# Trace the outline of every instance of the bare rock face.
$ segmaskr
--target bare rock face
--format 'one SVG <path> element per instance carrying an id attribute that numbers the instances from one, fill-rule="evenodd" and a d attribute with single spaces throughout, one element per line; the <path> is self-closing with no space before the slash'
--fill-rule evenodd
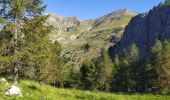
<path id="1" fill-rule="evenodd" d="M 163 40 L 168 39 L 170 38 L 170 6 L 161 6 L 163 7 L 155 8 L 148 13 L 146 13 L 140 14 L 132 18 L 128 25 L 127 26 L 121 39 L 119 43 L 110 49 L 111 50 L 111 54 L 112 56 L 116 54 L 121 55 L 123 49 L 129 50 L 130 47 L 132 43 L 135 43 L 138 47 L 140 52 L 140 56 L 143 58 L 148 57 L 150 53 L 151 46 L 154 44 L 156 39 L 159 39 L 163 41 Z"/>

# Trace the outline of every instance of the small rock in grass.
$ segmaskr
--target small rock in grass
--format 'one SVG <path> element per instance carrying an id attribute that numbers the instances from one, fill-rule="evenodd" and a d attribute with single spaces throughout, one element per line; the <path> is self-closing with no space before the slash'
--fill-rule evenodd
<path id="1" fill-rule="evenodd" d="M 14 85 L 12 86 L 8 89 L 7 90 L 5 93 L 6 97 L 7 96 L 17 95 L 22 96 L 22 94 L 20 90 L 17 86 Z"/>

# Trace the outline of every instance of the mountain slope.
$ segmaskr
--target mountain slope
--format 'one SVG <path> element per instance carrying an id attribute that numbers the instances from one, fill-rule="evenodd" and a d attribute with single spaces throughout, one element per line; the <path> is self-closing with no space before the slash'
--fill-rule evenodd
<path id="1" fill-rule="evenodd" d="M 123 32 L 125 27 L 132 17 L 136 14 L 129 10 L 125 9 L 121 9 L 121 10 L 116 11 L 99 18 L 95 19 L 87 20 L 82 20 L 76 17 L 64 17 L 54 14 L 50 14 L 49 22 L 55 27 L 54 31 L 50 36 L 53 41 L 57 40 L 61 43 L 63 44 L 64 50 L 63 56 L 67 59 L 72 60 L 68 62 L 77 68 L 79 68 L 79 67 L 84 59 L 91 59 L 97 56 L 99 56 L 100 52 L 100 49 L 104 47 L 108 48 L 111 45 L 110 40 L 115 42 L 113 45 L 118 41 L 121 36 Z M 89 46 L 88 50 L 86 50 L 85 46 Z M 115 38 L 117 40 L 113 39 L 111 40 L 111 36 Z M 72 18 L 71 21 L 67 19 Z"/>
<path id="2" fill-rule="evenodd" d="M 148 13 L 140 14 L 136 16 L 133 18 L 132 19 L 126 28 L 122 38 L 120 42 L 114 47 L 111 50 L 112 54 L 118 53 L 120 55 L 124 48 L 128 50 L 129 50 L 130 47 L 132 43 L 135 43 L 138 47 L 140 51 L 140 56 L 143 58 L 147 57 L 150 55 L 150 51 L 151 47 L 154 43 L 156 39 L 158 39 L 162 40 L 162 41 L 166 39 L 170 39 L 170 6 L 163 6 L 155 8 Z"/>
<path id="3" fill-rule="evenodd" d="M 131 16 L 135 16 L 137 14 L 127 9 L 121 9 L 119 10 L 118 10 L 114 12 L 108 14 L 102 17 L 96 19 L 93 24 L 93 27 L 99 27 L 97 28 L 107 27 L 105 26 L 110 27 L 116 26 L 115 22 L 117 22 L 123 20 L 128 20 L 128 17 L 132 18 L 131 17 Z M 125 26 L 123 25 L 127 23 L 125 23 L 123 24 L 119 24 L 123 26 Z M 117 26 L 119 26 L 118 24 Z"/>

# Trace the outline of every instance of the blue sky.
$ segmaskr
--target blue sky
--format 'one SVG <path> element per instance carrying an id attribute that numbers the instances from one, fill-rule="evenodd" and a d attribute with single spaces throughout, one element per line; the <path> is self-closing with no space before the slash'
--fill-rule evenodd
<path id="1" fill-rule="evenodd" d="M 83 19 L 91 19 L 100 17 L 106 14 L 114 11 L 120 9 L 127 8 L 133 11 L 138 12 L 146 12 L 150 9 L 154 7 L 153 6 L 158 4 L 159 3 L 165 1 L 163 0 L 44 0 L 48 7 L 46 10 L 46 12 L 51 12 L 56 13 L 60 15 L 67 16 L 76 16 Z"/>

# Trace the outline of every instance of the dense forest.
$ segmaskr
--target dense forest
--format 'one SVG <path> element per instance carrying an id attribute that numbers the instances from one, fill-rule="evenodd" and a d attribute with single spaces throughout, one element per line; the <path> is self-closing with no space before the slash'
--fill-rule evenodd
<path id="1" fill-rule="evenodd" d="M 9 81 L 17 83 L 23 79 L 35 81 L 41 83 L 45 83 L 55 87 L 69 88 L 82 89 L 96 91 L 118 92 L 133 93 L 139 92 L 146 93 L 151 93 L 169 94 L 170 92 L 170 40 L 163 40 L 155 39 L 155 43 L 150 50 L 151 54 L 147 59 L 140 58 L 138 47 L 135 43 L 132 44 L 129 50 L 124 49 L 123 53 L 119 56 L 115 54 L 115 58 L 111 58 L 108 51 L 108 48 L 104 48 L 100 50 L 101 54 L 97 57 L 90 59 L 85 59 L 81 65 L 80 70 L 76 70 L 73 66 L 69 66 L 65 63 L 68 62 L 64 58 L 62 52 L 62 46 L 58 41 L 53 42 L 49 40 L 49 34 L 53 31 L 53 27 L 46 21 L 49 16 L 47 15 L 43 15 L 43 11 L 45 10 L 47 6 L 43 4 L 43 0 L 0 0 L 0 63 L 0 76 L 8 79 Z M 159 4 L 162 6 L 169 4 L 169 0 L 165 0 L 165 4 Z M 88 50 L 89 46 L 90 45 L 86 45 L 83 49 Z"/>

